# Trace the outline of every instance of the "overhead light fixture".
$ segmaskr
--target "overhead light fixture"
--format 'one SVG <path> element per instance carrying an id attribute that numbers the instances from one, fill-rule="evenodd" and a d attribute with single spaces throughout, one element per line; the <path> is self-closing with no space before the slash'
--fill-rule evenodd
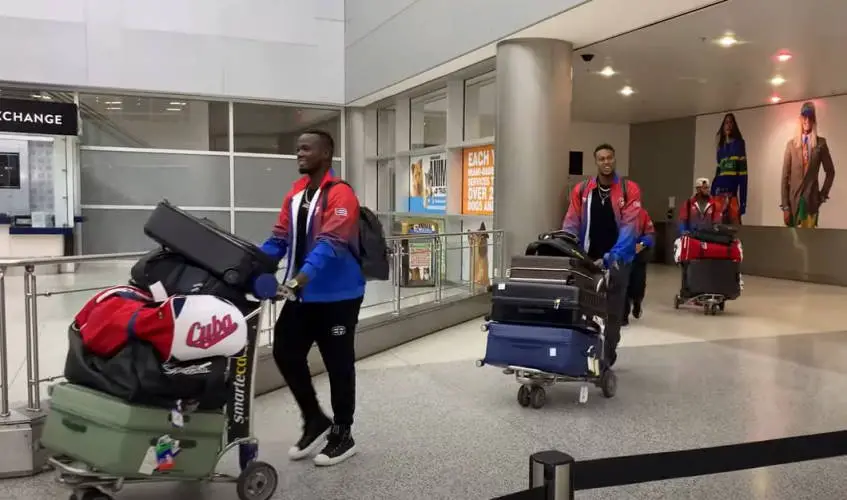
<path id="1" fill-rule="evenodd" d="M 121 105 L 122 103 L 122 101 L 107 101 L 103 103 L 107 105 Z"/>
<path id="2" fill-rule="evenodd" d="M 122 110 L 122 107 L 120 106 L 110 106 L 105 108 L 105 109 L 111 111 L 117 111 Z"/>
<path id="3" fill-rule="evenodd" d="M 776 57 L 779 62 L 786 62 L 792 59 L 793 55 L 787 52 L 780 52 Z"/>
<path id="4" fill-rule="evenodd" d="M 175 112 L 183 111 L 182 110 L 182 108 L 168 107 L 170 108 L 166 108 L 166 111 Z"/>
<path id="5" fill-rule="evenodd" d="M 620 89 L 618 92 L 622 95 L 626 97 L 630 96 L 636 92 L 634 90 L 631 86 L 627 85 Z"/>
<path id="6" fill-rule="evenodd" d="M 718 39 L 716 41 L 717 44 L 724 48 L 729 48 L 739 43 L 738 39 L 736 37 L 733 33 L 728 32 Z"/>
<path id="7" fill-rule="evenodd" d="M 781 102 L 782 98 L 777 95 L 773 95 L 770 99 L 770 102 L 774 104 Z"/>
<path id="8" fill-rule="evenodd" d="M 779 86 L 783 85 L 786 81 L 782 76 L 778 75 L 773 77 L 770 81 L 771 85 L 774 86 Z"/>
<path id="9" fill-rule="evenodd" d="M 606 66 L 598 73 L 601 75 L 608 78 L 615 75 L 616 71 L 610 66 Z"/>
<path id="10" fill-rule="evenodd" d="M 172 106 L 185 106 L 188 104 L 185 102 L 174 101 L 169 103 Z"/>

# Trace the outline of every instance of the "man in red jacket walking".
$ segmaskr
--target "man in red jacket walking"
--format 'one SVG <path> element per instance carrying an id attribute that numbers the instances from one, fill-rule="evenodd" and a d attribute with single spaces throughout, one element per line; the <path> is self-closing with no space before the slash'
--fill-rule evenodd
<path id="1" fill-rule="evenodd" d="M 261 247 L 267 254 L 277 259 L 287 258 L 286 277 L 282 293 L 287 299 L 274 330 L 273 356 L 301 411 L 304 423 L 303 436 L 288 452 L 293 461 L 306 458 L 326 445 L 313 461 L 318 466 L 334 465 L 352 456 L 357 451 L 351 432 L 355 406 L 355 370 L 354 335 L 365 290 L 365 280 L 359 261 L 358 227 L 359 203 L 351 187 L 336 178 L 331 168 L 334 146 L 332 138 L 324 132 L 315 130 L 301 134 L 297 146 L 298 171 L 303 174 L 286 196 L 272 235 Z M 333 420 L 326 416 L 318 403 L 307 361 L 308 353 L 316 342 L 329 375 Z"/>

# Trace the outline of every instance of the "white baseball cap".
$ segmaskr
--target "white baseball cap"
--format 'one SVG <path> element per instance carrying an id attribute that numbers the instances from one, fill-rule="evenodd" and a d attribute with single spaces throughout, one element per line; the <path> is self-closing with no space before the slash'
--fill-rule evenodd
<path id="1" fill-rule="evenodd" d="M 710 186 L 710 182 L 708 178 L 698 178 L 695 183 L 695 187 L 708 187 Z"/>

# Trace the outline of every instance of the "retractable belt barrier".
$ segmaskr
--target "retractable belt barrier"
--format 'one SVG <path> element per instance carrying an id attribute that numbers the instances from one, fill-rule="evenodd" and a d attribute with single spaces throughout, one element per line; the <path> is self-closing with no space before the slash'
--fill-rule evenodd
<path id="1" fill-rule="evenodd" d="M 493 500 L 573 500 L 575 491 L 614 487 L 657 481 L 716 474 L 838 457 L 847 455 L 847 430 L 703 448 L 577 461 L 567 462 L 568 455 L 557 452 L 544 452 L 533 455 L 530 460 L 530 489 L 499 497 Z M 545 468 L 545 481 L 538 480 L 538 470 L 540 466 Z M 559 460 L 551 463 L 549 454 L 558 454 Z"/>

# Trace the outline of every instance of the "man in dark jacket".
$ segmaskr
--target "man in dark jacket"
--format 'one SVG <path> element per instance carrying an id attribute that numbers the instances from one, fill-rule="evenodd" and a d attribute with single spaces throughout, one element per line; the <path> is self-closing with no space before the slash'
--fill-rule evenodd
<path id="1" fill-rule="evenodd" d="M 272 235 L 261 248 L 277 260 L 287 256 L 286 277 L 280 293 L 287 299 L 275 327 L 273 353 L 276 362 L 301 411 L 304 423 L 303 436 L 288 452 L 292 461 L 306 458 L 327 443 L 313 461 L 320 466 L 335 465 L 354 455 L 356 450 L 351 431 L 355 405 L 355 370 L 354 335 L 365 290 L 365 280 L 358 261 L 358 223 L 359 205 L 355 192 L 346 184 L 338 183 L 331 167 L 334 147 L 332 138 L 323 131 L 308 131 L 300 136 L 297 147 L 298 170 L 302 175 L 286 196 Z M 306 357 L 316 342 L 329 376 L 334 419 L 328 418 L 319 406 Z"/>

